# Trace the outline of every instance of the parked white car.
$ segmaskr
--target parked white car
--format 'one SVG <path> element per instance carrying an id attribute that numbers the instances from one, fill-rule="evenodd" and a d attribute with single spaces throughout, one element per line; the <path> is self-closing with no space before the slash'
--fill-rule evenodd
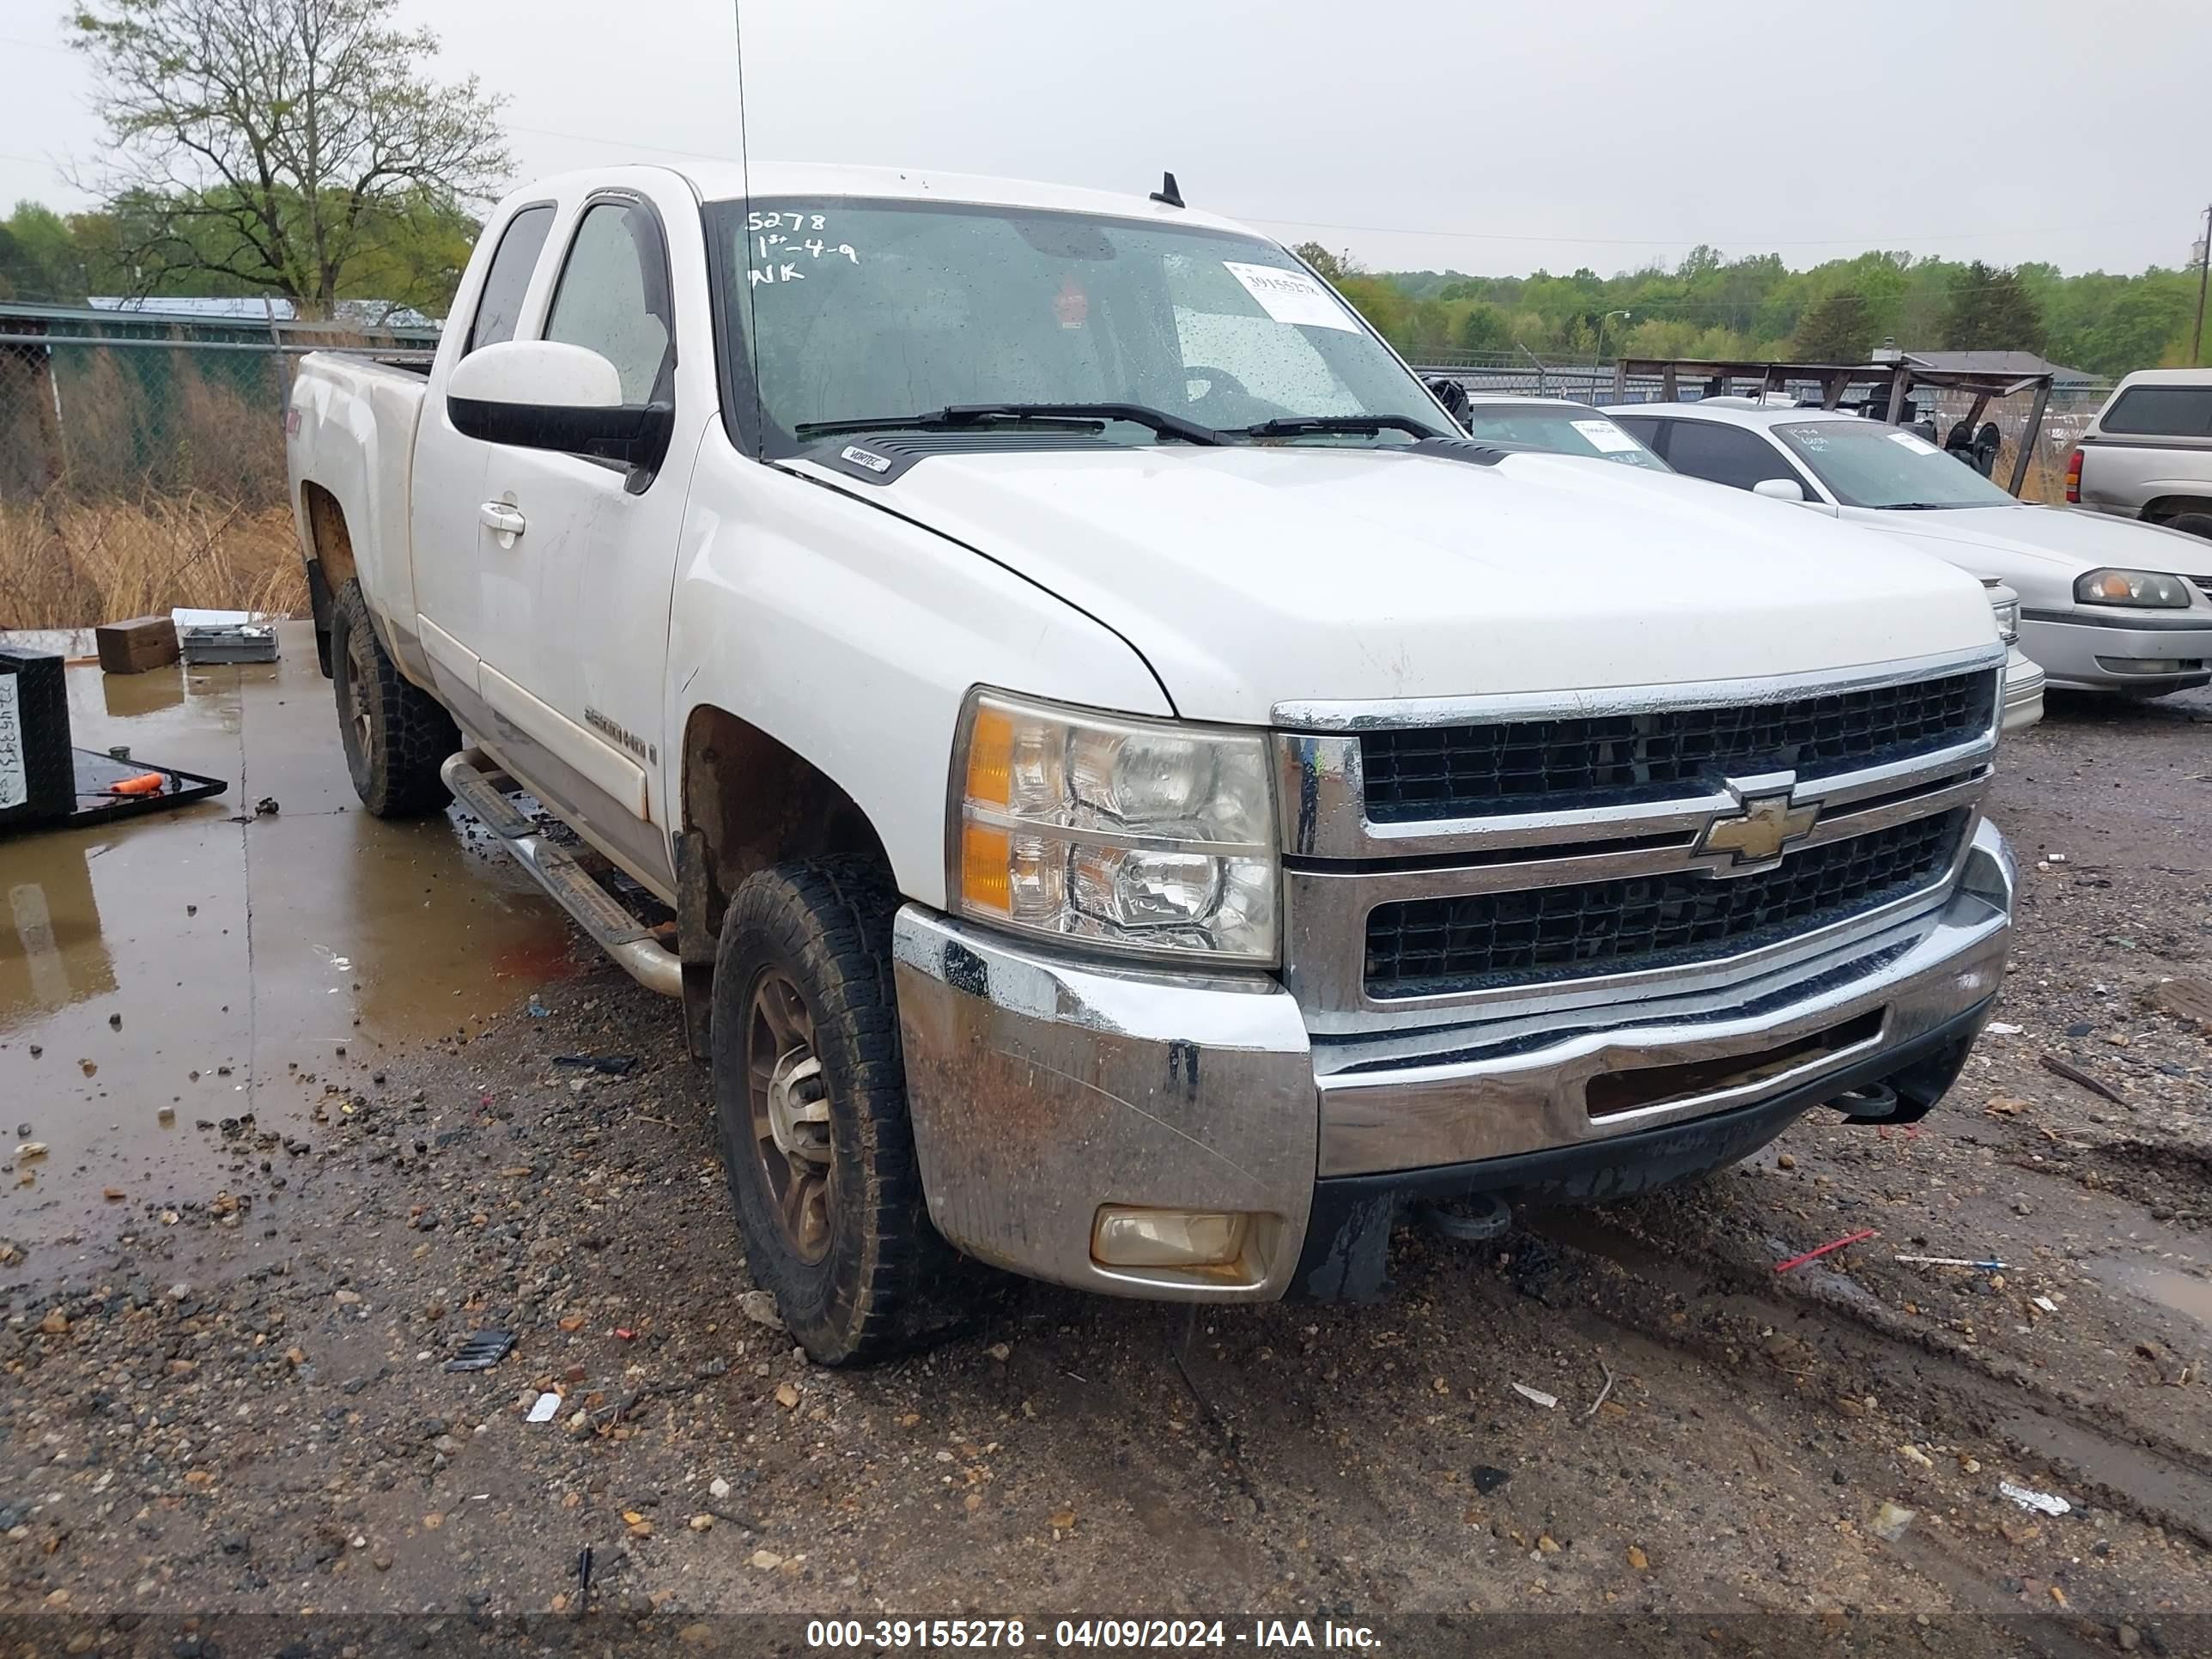
<path id="1" fill-rule="evenodd" d="M 1179 203 L 904 170 L 701 168 L 615 167 L 534 183 L 492 212 L 428 373 L 327 354 L 304 358 L 291 398 L 290 476 L 349 770 L 374 813 L 438 811 L 454 792 L 633 975 L 680 1000 L 711 1085 L 750 1271 L 817 1359 L 861 1360 L 901 1341 L 951 1253 L 1094 1291 L 1217 1303 L 1377 1294 L 1394 1220 L 1448 1202 L 1501 1226 L 1509 1205 L 1615 1197 L 1729 1164 L 1820 1104 L 1863 1124 L 1917 1120 L 1954 1083 L 1998 991 L 2011 933 L 2013 862 L 1981 809 L 1996 749 L 2002 648 L 1981 587 L 1936 562 L 1870 542 L 1838 560 L 1833 526 L 1623 468 L 1475 445 L 1361 319 L 1276 241 Z M 508 799 L 523 787 L 582 847 Z"/>
<path id="2" fill-rule="evenodd" d="M 1612 418 L 1612 412 L 1574 401 L 1518 394 L 1474 392 L 1468 396 L 1462 422 L 1472 437 L 1487 442 L 1626 464 L 1652 473 L 1668 474 L 1673 471 L 1662 458 Z M 2003 730 L 2010 735 L 2039 724 L 2044 714 L 2045 671 L 2019 649 L 2020 605 L 2018 594 L 1993 578 L 1981 574 L 2008 653 L 2003 684 Z"/>
<path id="3" fill-rule="evenodd" d="M 1754 398 L 1726 397 L 1686 404 L 1625 405 L 1607 411 L 1680 471 L 1814 508 L 1846 521 L 1874 527 L 1978 574 L 1993 576 L 2020 594 L 2021 648 L 2046 671 L 2051 686 L 2153 697 L 2212 683 L 2212 544 L 2178 532 L 2081 510 L 2025 504 L 1918 434 L 1849 413 L 1763 405 Z"/>

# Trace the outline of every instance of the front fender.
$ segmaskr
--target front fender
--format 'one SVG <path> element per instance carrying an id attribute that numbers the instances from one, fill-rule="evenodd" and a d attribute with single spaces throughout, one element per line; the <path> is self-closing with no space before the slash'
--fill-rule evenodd
<path id="1" fill-rule="evenodd" d="M 951 749 L 963 700 L 979 684 L 1132 714 L 1172 714 L 1164 690 L 1130 643 L 1061 599 L 960 544 L 833 488 L 739 455 L 711 430 L 693 483 L 671 614 L 666 733 L 684 732 L 696 709 L 713 706 L 744 720 L 814 764 L 862 808 L 882 842 L 904 896 L 937 907 L 945 904 L 946 794 Z M 665 769 L 666 823 L 684 823 L 680 766 Z"/>

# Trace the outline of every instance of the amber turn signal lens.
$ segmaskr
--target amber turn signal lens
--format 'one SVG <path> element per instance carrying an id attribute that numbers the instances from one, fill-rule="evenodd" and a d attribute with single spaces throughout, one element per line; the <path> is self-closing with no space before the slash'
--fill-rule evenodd
<path id="1" fill-rule="evenodd" d="M 969 907 L 999 915 L 1009 915 L 1012 908 L 1011 855 L 1010 836 L 1006 830 L 969 822 L 962 826 L 962 897 Z"/>
<path id="2" fill-rule="evenodd" d="M 969 744 L 965 796 L 969 802 L 1005 806 L 1010 803 L 1015 727 L 1013 717 L 1006 710 L 986 704 L 976 708 Z"/>

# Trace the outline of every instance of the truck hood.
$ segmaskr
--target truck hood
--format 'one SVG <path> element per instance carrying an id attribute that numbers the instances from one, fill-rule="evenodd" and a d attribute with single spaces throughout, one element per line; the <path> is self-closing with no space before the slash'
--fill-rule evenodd
<path id="1" fill-rule="evenodd" d="M 1864 666 L 1992 643 L 1994 625 L 1984 589 L 1959 570 L 1793 507 L 1595 460 L 1517 453 L 1494 465 L 1385 450 L 1304 446 L 934 453 L 884 484 L 863 483 L 815 462 L 793 463 L 810 476 L 941 532 L 1031 580 L 1114 629 L 1146 658 L 1183 716 L 1261 725 L 1277 702 L 1424 698 L 1671 684 Z"/>
<path id="2" fill-rule="evenodd" d="M 2018 590 L 2027 605 L 2070 604 L 2074 578 L 2091 569 L 2107 567 L 2143 569 L 2179 575 L 2212 577 L 2212 542 L 2188 534 L 2090 511 L 2024 504 L 1914 512 L 1844 508 L 1843 521 L 1875 530 L 1975 572 L 1994 575 Z"/>

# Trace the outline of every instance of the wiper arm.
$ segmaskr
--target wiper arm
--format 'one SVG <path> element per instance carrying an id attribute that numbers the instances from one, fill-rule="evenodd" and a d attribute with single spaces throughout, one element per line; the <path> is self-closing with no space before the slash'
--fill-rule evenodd
<path id="1" fill-rule="evenodd" d="M 994 423 L 1090 423 L 1120 420 L 1145 426 L 1158 434 L 1199 445 L 1217 446 L 1224 441 L 1215 429 L 1159 410 L 1135 403 L 1006 403 L 949 406 L 918 415 L 804 422 L 794 428 L 794 435 L 802 439 L 842 433 L 902 430 L 939 430 Z"/>
<path id="2" fill-rule="evenodd" d="M 1223 429 L 1223 435 L 1253 438 L 1285 437 L 1317 434 L 1330 434 L 1376 435 L 1385 430 L 1401 431 L 1424 439 L 1447 435 L 1427 423 L 1410 416 L 1390 415 L 1279 417 L 1246 427 Z"/>
<path id="3" fill-rule="evenodd" d="M 1964 504 L 1919 501 L 1907 501 L 1885 504 L 1880 510 L 1919 511 L 1949 510 Z"/>

